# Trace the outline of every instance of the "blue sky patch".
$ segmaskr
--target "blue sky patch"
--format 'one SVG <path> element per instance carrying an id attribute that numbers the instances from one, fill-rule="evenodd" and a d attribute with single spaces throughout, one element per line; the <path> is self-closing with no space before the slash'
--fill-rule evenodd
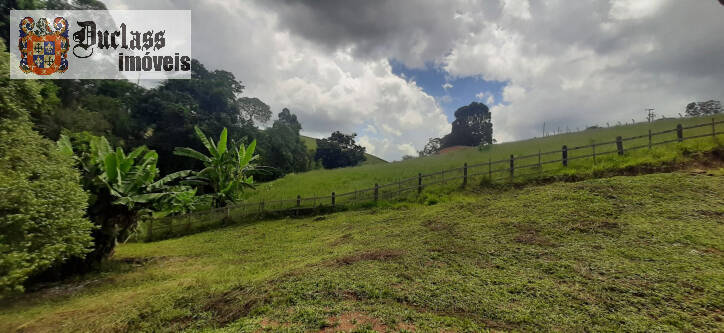
<path id="1" fill-rule="evenodd" d="M 454 120 L 454 111 L 458 108 L 469 104 L 474 101 L 481 102 L 489 106 L 502 103 L 502 91 L 507 82 L 495 81 L 487 81 L 477 77 L 473 77 L 455 78 L 451 77 L 441 69 L 429 64 L 423 69 L 412 69 L 393 59 L 390 62 L 393 74 L 400 76 L 409 81 L 414 81 L 428 94 L 433 96 L 445 113 L 450 123 Z M 489 97 L 492 97 L 493 104 L 489 103 Z"/>

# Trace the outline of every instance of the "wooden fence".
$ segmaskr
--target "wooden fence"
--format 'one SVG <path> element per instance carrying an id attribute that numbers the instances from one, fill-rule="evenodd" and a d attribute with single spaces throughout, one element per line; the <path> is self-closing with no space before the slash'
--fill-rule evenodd
<path id="1" fill-rule="evenodd" d="M 247 221 L 271 215 L 292 215 L 305 213 L 311 211 L 332 211 L 336 209 L 421 193 L 424 188 L 432 185 L 458 182 L 464 186 L 474 177 L 483 177 L 492 182 L 503 180 L 512 181 L 517 177 L 535 177 L 543 175 L 543 166 L 556 163 L 565 168 L 574 161 L 591 158 L 594 166 L 605 155 L 623 155 L 627 152 L 687 140 L 724 134 L 716 131 L 717 125 L 724 122 L 713 119 L 709 122 L 685 127 L 679 124 L 675 128 L 653 133 L 649 130 L 647 134 L 623 138 L 619 136 L 610 141 L 570 147 L 563 145 L 560 150 L 549 151 L 519 156 L 511 155 L 506 159 L 494 161 L 490 160 L 471 164 L 465 163 L 460 167 L 425 174 L 419 173 L 415 176 L 403 179 L 387 184 L 376 184 L 369 188 L 343 193 L 331 192 L 330 196 L 305 197 L 298 196 L 294 199 L 250 202 L 160 219 L 143 221 L 137 232 L 137 239 L 143 241 L 157 240 L 200 231 L 216 226 L 242 221 Z M 685 131 L 709 126 L 711 131 L 700 131 L 696 135 L 685 136 Z M 664 140 L 657 141 L 657 137 Z"/>

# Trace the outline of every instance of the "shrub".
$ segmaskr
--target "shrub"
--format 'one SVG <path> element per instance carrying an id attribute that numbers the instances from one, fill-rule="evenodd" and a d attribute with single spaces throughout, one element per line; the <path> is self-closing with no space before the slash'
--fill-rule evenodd
<path id="1" fill-rule="evenodd" d="M 0 50 L 0 198 L 0 272 L 0 293 L 23 290 L 23 283 L 27 278 L 71 257 L 84 255 L 92 244 L 90 233 L 93 225 L 84 217 L 88 197 L 79 184 L 79 176 L 70 158 L 61 154 L 50 141 L 43 138 L 32 129 L 27 108 L 40 103 L 38 83 L 33 81 L 9 80 L 8 63 L 9 58 L 6 52 Z M 0 49 L 5 48 L 0 40 Z"/>

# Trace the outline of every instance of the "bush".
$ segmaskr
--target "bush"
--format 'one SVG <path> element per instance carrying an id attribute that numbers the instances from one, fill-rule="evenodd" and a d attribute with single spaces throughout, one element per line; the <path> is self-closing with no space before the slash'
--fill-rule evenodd
<path id="1" fill-rule="evenodd" d="M 79 184 L 79 174 L 73 167 L 72 160 L 60 153 L 52 142 L 41 137 L 31 126 L 28 107 L 40 106 L 42 100 L 38 94 L 40 84 L 33 81 L 9 80 L 8 63 L 9 57 L 0 40 L 0 111 L 0 199 L 0 276 L 0 293 L 23 290 L 23 283 L 27 278 L 74 256 L 83 256 L 92 244 L 90 233 L 93 225 L 84 217 L 88 197 Z"/>

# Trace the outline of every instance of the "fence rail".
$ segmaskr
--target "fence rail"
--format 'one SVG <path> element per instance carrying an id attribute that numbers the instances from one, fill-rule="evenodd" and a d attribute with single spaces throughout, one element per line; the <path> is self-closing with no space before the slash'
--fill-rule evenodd
<path id="1" fill-rule="evenodd" d="M 234 218 L 262 216 L 273 213 L 294 214 L 321 208 L 333 210 L 340 207 L 398 197 L 416 191 L 418 195 L 427 186 L 462 181 L 462 185 L 466 185 L 471 177 L 485 176 L 489 181 L 507 180 L 512 181 L 517 177 L 527 177 L 534 174 L 541 175 L 543 165 L 559 163 L 566 168 L 571 161 L 591 158 L 595 167 L 598 157 L 612 154 L 623 155 L 627 152 L 687 140 L 724 134 L 724 132 L 717 132 L 717 125 L 724 122 L 713 118 L 710 122 L 683 127 L 680 123 L 675 128 L 641 135 L 624 138 L 618 136 L 615 140 L 580 146 L 568 147 L 564 144 L 561 149 L 518 156 L 512 155 L 506 159 L 484 161 L 472 164 L 465 163 L 462 167 L 451 168 L 425 174 L 420 173 L 415 177 L 406 178 L 387 184 L 376 184 L 372 187 L 338 194 L 334 192 L 327 196 L 302 197 L 298 195 L 295 199 L 250 202 L 224 207 L 194 212 L 184 215 L 144 221 L 143 225 L 139 230 L 139 240 L 150 241 L 204 230 L 216 225 L 221 225 Z M 707 126 L 712 127 L 710 132 L 688 136 L 684 136 L 684 131 Z M 656 142 L 653 139 L 670 133 L 676 133 L 674 138 L 668 137 Z M 648 139 L 634 146 L 626 145 L 624 143 L 643 139 Z M 549 155 L 559 155 L 559 159 L 547 160 Z M 519 174 L 523 170 L 533 170 L 533 172 Z"/>

